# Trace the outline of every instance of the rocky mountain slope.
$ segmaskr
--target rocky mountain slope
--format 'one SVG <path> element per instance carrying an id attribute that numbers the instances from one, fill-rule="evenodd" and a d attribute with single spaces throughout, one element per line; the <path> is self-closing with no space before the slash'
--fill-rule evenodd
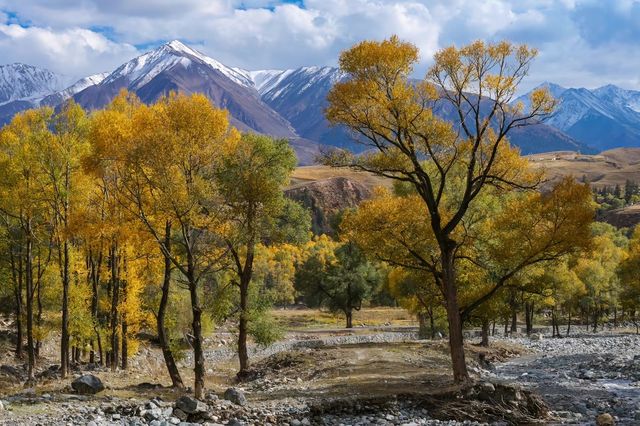
<path id="1" fill-rule="evenodd" d="M 640 146 L 640 91 L 626 90 L 613 85 L 608 85 L 592 90 L 581 88 L 566 88 L 550 83 L 544 83 L 542 87 L 547 87 L 554 96 L 559 100 L 559 104 L 555 112 L 545 123 L 562 131 L 575 139 L 600 151 L 617 147 L 635 147 Z M 526 94 L 517 100 L 527 103 Z"/>
<path id="2" fill-rule="evenodd" d="M 371 190 L 362 183 L 340 176 L 299 184 L 284 191 L 286 196 L 299 202 L 311 211 L 312 217 L 312 229 L 315 234 L 334 234 L 339 214 L 346 209 L 355 207 L 364 200 L 372 196 Z"/>

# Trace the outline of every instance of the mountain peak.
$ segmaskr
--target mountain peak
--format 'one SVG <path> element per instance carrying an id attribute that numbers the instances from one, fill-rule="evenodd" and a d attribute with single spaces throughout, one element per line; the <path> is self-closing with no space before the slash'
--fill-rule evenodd
<path id="1" fill-rule="evenodd" d="M 188 56 L 195 57 L 204 61 L 209 58 L 205 55 L 198 51 L 190 47 L 179 40 L 176 39 L 166 43 L 158 48 L 156 51 L 165 52 L 180 56 Z"/>
<path id="2" fill-rule="evenodd" d="M 66 77 L 61 75 L 56 74 L 49 70 L 21 63 L 11 63 L 13 64 L 0 65 L 0 103 L 4 103 L 16 100 L 37 99 L 64 88 L 68 82 Z"/>

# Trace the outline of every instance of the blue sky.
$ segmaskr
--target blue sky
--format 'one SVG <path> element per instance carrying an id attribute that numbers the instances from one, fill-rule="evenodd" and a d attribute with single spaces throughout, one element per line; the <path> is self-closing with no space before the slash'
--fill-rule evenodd
<path id="1" fill-rule="evenodd" d="M 306 65 L 335 65 L 339 52 L 363 39 L 380 39 L 396 34 L 421 48 L 421 61 L 416 74 L 424 73 L 436 49 L 452 44 L 460 45 L 476 39 L 497 40 L 504 38 L 538 47 L 540 54 L 525 85 L 530 87 L 546 80 L 569 86 L 597 87 L 609 83 L 640 90 L 640 0 L 287 0 L 0 0 L 0 63 L 22 62 L 45 67 L 73 78 L 112 70 L 121 63 L 165 41 L 179 39 L 228 65 L 249 69 L 288 68 Z"/>

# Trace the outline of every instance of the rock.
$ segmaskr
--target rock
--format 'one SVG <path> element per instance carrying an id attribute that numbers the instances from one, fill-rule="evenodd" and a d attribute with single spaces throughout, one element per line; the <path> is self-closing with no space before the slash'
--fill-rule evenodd
<path id="1" fill-rule="evenodd" d="M 105 388 L 101 380 L 97 377 L 93 375 L 87 374 L 89 375 L 84 375 L 78 378 L 72 382 L 71 386 L 77 393 L 86 395 L 87 394 L 95 394 L 104 390 Z"/>
<path id="2" fill-rule="evenodd" d="M 596 425 L 599 426 L 614 426 L 615 424 L 614 418 L 609 414 L 608 413 L 604 413 L 599 415 L 596 417 Z"/>
<path id="3" fill-rule="evenodd" d="M 159 408 L 154 408 L 147 410 L 144 414 L 144 418 L 148 420 L 148 421 L 157 420 L 162 416 L 162 410 Z"/>
<path id="4" fill-rule="evenodd" d="M 533 333 L 532 335 L 531 333 L 530 339 L 534 341 L 538 341 L 543 340 L 544 336 L 542 333 Z"/>
<path id="5" fill-rule="evenodd" d="M 482 382 L 478 384 L 478 386 L 479 390 L 486 393 L 491 393 L 495 392 L 495 387 L 492 383 L 488 382 Z"/>
<path id="6" fill-rule="evenodd" d="M 234 418 L 228 421 L 227 426 L 244 426 L 244 423 Z"/>
<path id="7" fill-rule="evenodd" d="M 25 372 L 13 366 L 7 365 L 3 365 L 1 366 L 0 367 L 0 374 L 4 374 L 5 375 L 14 377 L 19 379 L 25 376 Z"/>
<path id="8" fill-rule="evenodd" d="M 189 414 L 194 414 L 203 413 L 207 412 L 207 405 L 204 403 L 196 399 L 186 395 L 180 398 L 176 401 L 175 406 L 174 415 L 179 418 L 181 417 L 176 414 L 176 410 L 180 410 L 184 413 Z"/>
<path id="9" fill-rule="evenodd" d="M 244 406 L 246 403 L 246 398 L 243 392 L 243 391 L 240 390 L 236 388 L 229 388 L 225 391 L 224 395 L 224 399 L 228 400 L 237 405 Z"/>
<path id="10" fill-rule="evenodd" d="M 2 401 L 0 401 L 0 412 L 3 411 L 4 411 L 4 405 Z"/>
<path id="11" fill-rule="evenodd" d="M 188 414 L 178 408 L 175 408 L 173 411 L 173 416 L 179 420 L 178 423 L 187 419 L 188 418 Z"/>

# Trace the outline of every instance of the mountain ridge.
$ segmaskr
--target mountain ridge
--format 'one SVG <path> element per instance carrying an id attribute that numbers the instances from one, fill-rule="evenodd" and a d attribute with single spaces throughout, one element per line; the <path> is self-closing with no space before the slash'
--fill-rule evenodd
<path id="1" fill-rule="evenodd" d="M 327 95 L 333 86 L 346 77 L 338 68 L 327 66 L 312 66 L 281 70 L 260 70 L 252 71 L 228 66 L 177 40 L 173 40 L 126 62 L 110 72 L 86 77 L 66 86 L 60 83 L 64 77 L 43 69 L 21 64 L 0 67 L 0 101 L 0 124 L 6 122 L 15 114 L 25 109 L 45 105 L 55 107 L 71 97 L 88 111 L 108 104 L 123 88 L 133 92 L 145 103 L 153 102 L 173 91 L 205 94 L 217 107 L 229 109 L 231 123 L 243 131 L 252 131 L 290 139 L 303 164 L 311 164 L 323 145 L 361 151 L 365 148 L 353 140 L 352 136 L 344 127 L 331 127 L 324 116 Z M 609 137 L 620 139 L 626 143 L 638 133 L 638 146 L 640 146 L 640 125 L 635 129 L 635 116 L 640 114 L 640 92 L 627 91 L 610 84 L 593 90 L 564 88 L 547 82 L 552 94 L 563 99 L 562 108 L 574 104 L 573 113 L 555 114 L 546 122 L 513 131 L 510 140 L 525 154 L 561 150 L 596 152 L 584 140 L 593 129 L 585 124 L 584 116 L 593 116 L 593 120 L 614 123 L 618 134 Z M 26 75 L 32 77 L 33 82 L 26 81 L 11 93 L 9 85 L 2 82 L 18 80 Z M 16 70 L 23 69 L 28 71 L 5 76 L 2 70 L 11 70 L 12 66 Z M 445 111 L 435 111 L 443 118 L 450 118 Z M 611 148 L 610 144 L 603 143 L 598 147 Z M 610 109 L 621 114 L 611 114 Z"/>

